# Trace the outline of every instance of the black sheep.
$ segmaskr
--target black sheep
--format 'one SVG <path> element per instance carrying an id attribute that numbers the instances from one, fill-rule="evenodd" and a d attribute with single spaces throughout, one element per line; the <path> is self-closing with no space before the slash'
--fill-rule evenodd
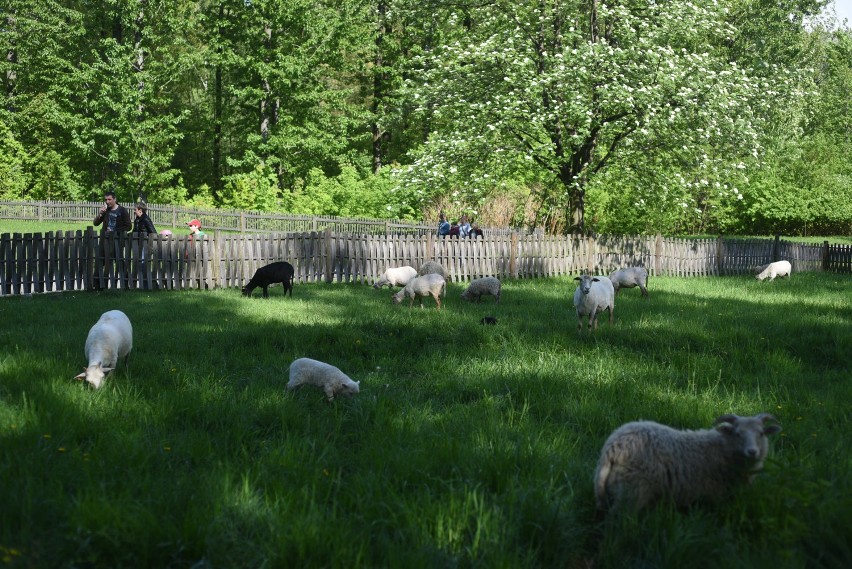
<path id="1" fill-rule="evenodd" d="M 294 277 L 294 268 L 290 263 L 282 261 L 269 264 L 256 270 L 252 278 L 242 290 L 243 296 L 250 296 L 255 288 L 262 287 L 263 291 L 263 297 L 268 299 L 268 285 L 280 282 L 284 287 L 284 293 L 286 297 L 288 290 L 292 298 L 292 292 Z"/>

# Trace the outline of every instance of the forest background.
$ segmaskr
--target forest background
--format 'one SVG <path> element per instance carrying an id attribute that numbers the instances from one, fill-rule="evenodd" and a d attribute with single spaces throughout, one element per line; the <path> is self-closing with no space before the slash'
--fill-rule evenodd
<path id="1" fill-rule="evenodd" d="M 0 199 L 96 200 L 111 189 L 126 203 L 143 193 L 152 202 L 325 215 L 434 220 L 443 208 L 452 219 L 465 212 L 490 225 L 534 225 L 555 232 L 642 233 L 851 234 L 852 218 L 852 31 L 834 18 L 827 0 L 534 0 L 180 0 L 2 0 L 0 42 L 3 85 L 0 106 Z"/>

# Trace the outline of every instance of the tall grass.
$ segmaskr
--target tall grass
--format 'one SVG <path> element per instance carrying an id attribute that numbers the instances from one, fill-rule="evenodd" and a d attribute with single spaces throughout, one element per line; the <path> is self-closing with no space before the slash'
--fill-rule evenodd
<path id="1" fill-rule="evenodd" d="M 566 278 L 505 282 L 501 303 L 464 304 L 458 297 L 462 285 L 450 284 L 445 311 L 391 305 L 389 292 L 356 285 L 301 285 L 290 299 L 273 287 L 270 299 L 243 299 L 237 291 L 63 293 L 0 300 L 0 562 L 13 567 L 469 567 L 852 567 L 852 452 L 849 447 L 852 353 L 852 277 L 799 273 L 790 280 L 760 283 L 750 278 L 652 279 L 650 300 L 629 289 L 618 296 L 614 327 L 603 321 L 596 335 L 578 334 L 570 304 L 574 283 Z M 645 417 L 682 428 L 705 428 L 722 413 L 751 414 L 772 411 L 784 426 L 762 476 L 728 500 L 679 512 L 664 506 L 639 516 L 596 521 L 591 480 L 598 452 L 608 434 L 622 422 Z M 118 308 L 134 322 L 135 344 L 128 369 L 118 369 L 97 392 L 71 380 L 85 363 L 82 350 L 87 331 L 103 311 Z M 294 393 L 284 391 L 289 361 L 304 356 L 331 362 L 361 381 L 361 395 L 327 404 L 321 391 L 306 387 Z M 479 326 L 483 315 L 497 316 L 498 326 Z"/>

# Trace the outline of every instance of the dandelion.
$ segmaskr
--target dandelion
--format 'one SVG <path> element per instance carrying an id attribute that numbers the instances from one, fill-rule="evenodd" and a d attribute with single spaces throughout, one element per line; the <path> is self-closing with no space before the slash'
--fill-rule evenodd
<path id="1" fill-rule="evenodd" d="M 164 446 L 163 449 L 166 452 L 170 452 L 172 450 L 170 446 Z"/>
<path id="2" fill-rule="evenodd" d="M 44 434 L 43 437 L 45 439 L 50 439 L 51 437 L 51 435 L 49 434 Z"/>
<path id="3" fill-rule="evenodd" d="M 66 450 L 66 448 L 64 447 L 58 447 L 58 452 L 65 452 Z"/>

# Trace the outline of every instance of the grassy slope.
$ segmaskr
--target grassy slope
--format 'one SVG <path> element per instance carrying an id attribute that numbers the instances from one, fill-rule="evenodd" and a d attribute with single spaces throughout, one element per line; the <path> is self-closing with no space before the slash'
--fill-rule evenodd
<path id="1" fill-rule="evenodd" d="M 203 560 L 209 566 L 449 567 L 581 567 L 594 558 L 597 567 L 688 566 L 699 558 L 706 567 L 847 566 L 852 560 L 852 453 L 848 445 L 852 330 L 851 277 L 800 273 L 791 280 L 759 283 L 750 278 L 652 279 L 650 302 L 629 289 L 619 296 L 614 328 L 603 322 L 596 337 L 579 336 L 569 305 L 574 286 L 568 279 L 506 282 L 501 306 L 462 304 L 459 285 L 450 285 L 446 311 L 408 309 L 390 304 L 390 292 L 354 285 L 302 285 L 286 300 L 275 287 L 271 299 L 243 299 L 236 290 L 143 293 L 76 293 L 0 299 L 0 553 L 13 566 L 186 566 Z M 676 512 L 664 507 L 637 518 L 595 523 L 591 478 L 598 451 L 609 432 L 625 421 L 646 417 L 683 428 L 704 428 L 723 412 L 752 413 L 772 411 L 784 426 L 763 476 L 728 502 Z M 82 367 L 84 335 L 102 311 L 124 309 L 135 325 L 135 345 L 129 371 L 118 371 L 101 391 L 91 391 L 70 379 Z M 361 395 L 327 406 L 319 389 L 284 392 L 287 364 L 301 355 L 334 363 L 363 383 Z M 499 317 L 495 327 L 477 325 L 486 313 Z"/>

